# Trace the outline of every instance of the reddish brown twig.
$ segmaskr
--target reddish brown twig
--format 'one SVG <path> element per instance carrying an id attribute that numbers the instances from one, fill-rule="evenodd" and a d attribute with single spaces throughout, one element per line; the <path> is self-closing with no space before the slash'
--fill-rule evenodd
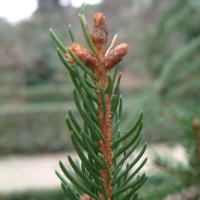
<path id="1" fill-rule="evenodd" d="M 197 158 L 199 166 L 200 168 L 200 121 L 197 119 L 193 119 L 192 122 L 192 126 L 193 132 L 192 132 L 194 137 L 196 146 L 195 147 L 196 158 Z"/>

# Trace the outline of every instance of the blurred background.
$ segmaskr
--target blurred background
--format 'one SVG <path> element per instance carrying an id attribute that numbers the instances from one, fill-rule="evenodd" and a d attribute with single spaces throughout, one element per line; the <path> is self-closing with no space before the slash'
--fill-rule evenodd
<path id="1" fill-rule="evenodd" d="M 68 24 L 71 24 L 77 39 L 82 42 L 82 33 L 77 15 L 79 7 L 84 2 L 80 0 L 0 0 L 0 7 L 0 200 L 60 200 L 65 199 L 63 194 L 59 187 L 59 181 L 54 173 L 54 169 L 58 167 L 58 159 L 65 159 L 65 152 L 74 153 L 64 121 L 66 113 L 70 109 L 76 112 L 72 95 L 73 86 L 67 73 L 57 57 L 54 45 L 48 33 L 48 28 L 52 27 L 66 45 L 70 44 L 68 33 Z M 91 27 L 93 14 L 98 11 L 104 12 L 106 16 L 110 43 L 115 33 L 119 33 L 117 43 L 124 42 L 129 43 L 129 53 L 121 64 L 121 69 L 123 74 L 122 83 L 122 94 L 124 98 L 124 112 L 121 126 L 125 127 L 133 122 L 141 109 L 144 109 L 144 133 L 143 140 L 148 142 L 149 147 L 160 153 L 163 149 L 164 155 L 173 155 L 183 162 L 187 162 L 190 150 L 196 148 L 195 144 L 200 144 L 200 136 L 194 141 L 192 125 L 195 119 L 198 130 L 200 114 L 200 0 L 195 0 L 84 0 L 88 4 L 86 15 L 89 24 Z M 163 172 L 159 171 L 152 176 L 145 189 L 144 199 L 163 199 L 170 194 L 182 190 L 183 186 L 170 175 L 166 177 Z M 160 187 L 159 197 L 152 196 L 155 192 L 154 186 L 159 183 Z M 166 189 L 165 185 L 169 185 L 176 182 L 177 190 Z M 149 163 L 150 173 L 157 167 Z"/>

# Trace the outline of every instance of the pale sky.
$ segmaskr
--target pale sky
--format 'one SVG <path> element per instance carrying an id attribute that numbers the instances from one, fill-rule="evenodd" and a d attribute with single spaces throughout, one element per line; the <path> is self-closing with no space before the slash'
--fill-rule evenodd
<path id="1" fill-rule="evenodd" d="M 5 19 L 12 23 L 16 23 L 22 20 L 28 19 L 30 17 L 37 7 L 37 0 L 0 0 L 0 17 L 7 18 Z M 84 2 L 88 4 L 96 4 L 101 2 L 103 0 L 71 0 L 72 4 L 72 6 L 77 7 L 78 7 Z M 67 4 L 68 0 L 61 0 L 61 2 L 63 5 Z"/>

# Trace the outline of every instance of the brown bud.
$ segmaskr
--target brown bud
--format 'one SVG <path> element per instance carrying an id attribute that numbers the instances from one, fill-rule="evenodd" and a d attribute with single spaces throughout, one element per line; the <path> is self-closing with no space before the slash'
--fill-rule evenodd
<path id="1" fill-rule="evenodd" d="M 93 200 L 91 197 L 86 194 L 83 194 L 80 198 L 80 200 Z"/>
<path id="2" fill-rule="evenodd" d="M 118 45 L 115 47 L 109 52 L 108 53 L 105 58 L 105 65 L 106 69 L 110 69 L 114 67 L 114 65 L 118 64 L 127 53 L 128 51 L 128 45 L 124 43 L 123 43 L 119 45 Z"/>
<path id="3" fill-rule="evenodd" d="M 200 126 L 200 121 L 196 118 L 195 117 L 192 121 L 192 128 L 194 129 L 198 129 Z"/>
<path id="4" fill-rule="evenodd" d="M 77 57 L 84 63 L 89 67 L 92 69 L 94 69 L 98 64 L 97 58 L 94 56 L 86 49 L 80 45 L 76 43 L 72 43 L 69 47 L 69 49 L 75 53 L 76 53 Z M 76 63 L 75 62 L 71 56 L 72 55 L 66 54 L 65 56 L 68 61 L 72 63 Z"/>
<path id="5" fill-rule="evenodd" d="M 105 17 L 103 13 L 99 13 L 99 12 L 95 14 L 94 19 L 94 26 L 93 31 L 91 35 L 92 40 L 96 48 L 99 50 L 103 49 L 105 45 L 107 42 L 108 33 L 105 22 Z"/>

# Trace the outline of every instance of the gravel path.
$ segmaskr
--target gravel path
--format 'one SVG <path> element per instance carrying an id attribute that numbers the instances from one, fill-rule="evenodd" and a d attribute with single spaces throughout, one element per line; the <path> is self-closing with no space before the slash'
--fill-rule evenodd
<path id="1" fill-rule="evenodd" d="M 39 189 L 52 188 L 59 187 L 59 181 L 54 172 L 57 167 L 58 169 L 58 161 L 61 160 L 66 161 L 66 154 L 61 153 L 59 154 L 44 155 L 30 156 L 11 156 L 0 159 L 0 193 L 4 193 L 16 191 L 21 191 L 29 189 Z M 172 155 L 176 159 L 181 161 L 186 162 L 186 158 L 184 150 L 181 146 L 168 147 L 163 145 L 152 145 L 147 149 L 146 156 L 148 157 L 148 161 L 144 169 L 146 171 L 148 171 L 148 174 L 154 173 L 155 169 L 152 163 L 152 157 L 155 152 L 159 152 L 159 154 L 171 157 Z M 73 156 L 75 156 L 75 153 L 69 153 Z"/>

